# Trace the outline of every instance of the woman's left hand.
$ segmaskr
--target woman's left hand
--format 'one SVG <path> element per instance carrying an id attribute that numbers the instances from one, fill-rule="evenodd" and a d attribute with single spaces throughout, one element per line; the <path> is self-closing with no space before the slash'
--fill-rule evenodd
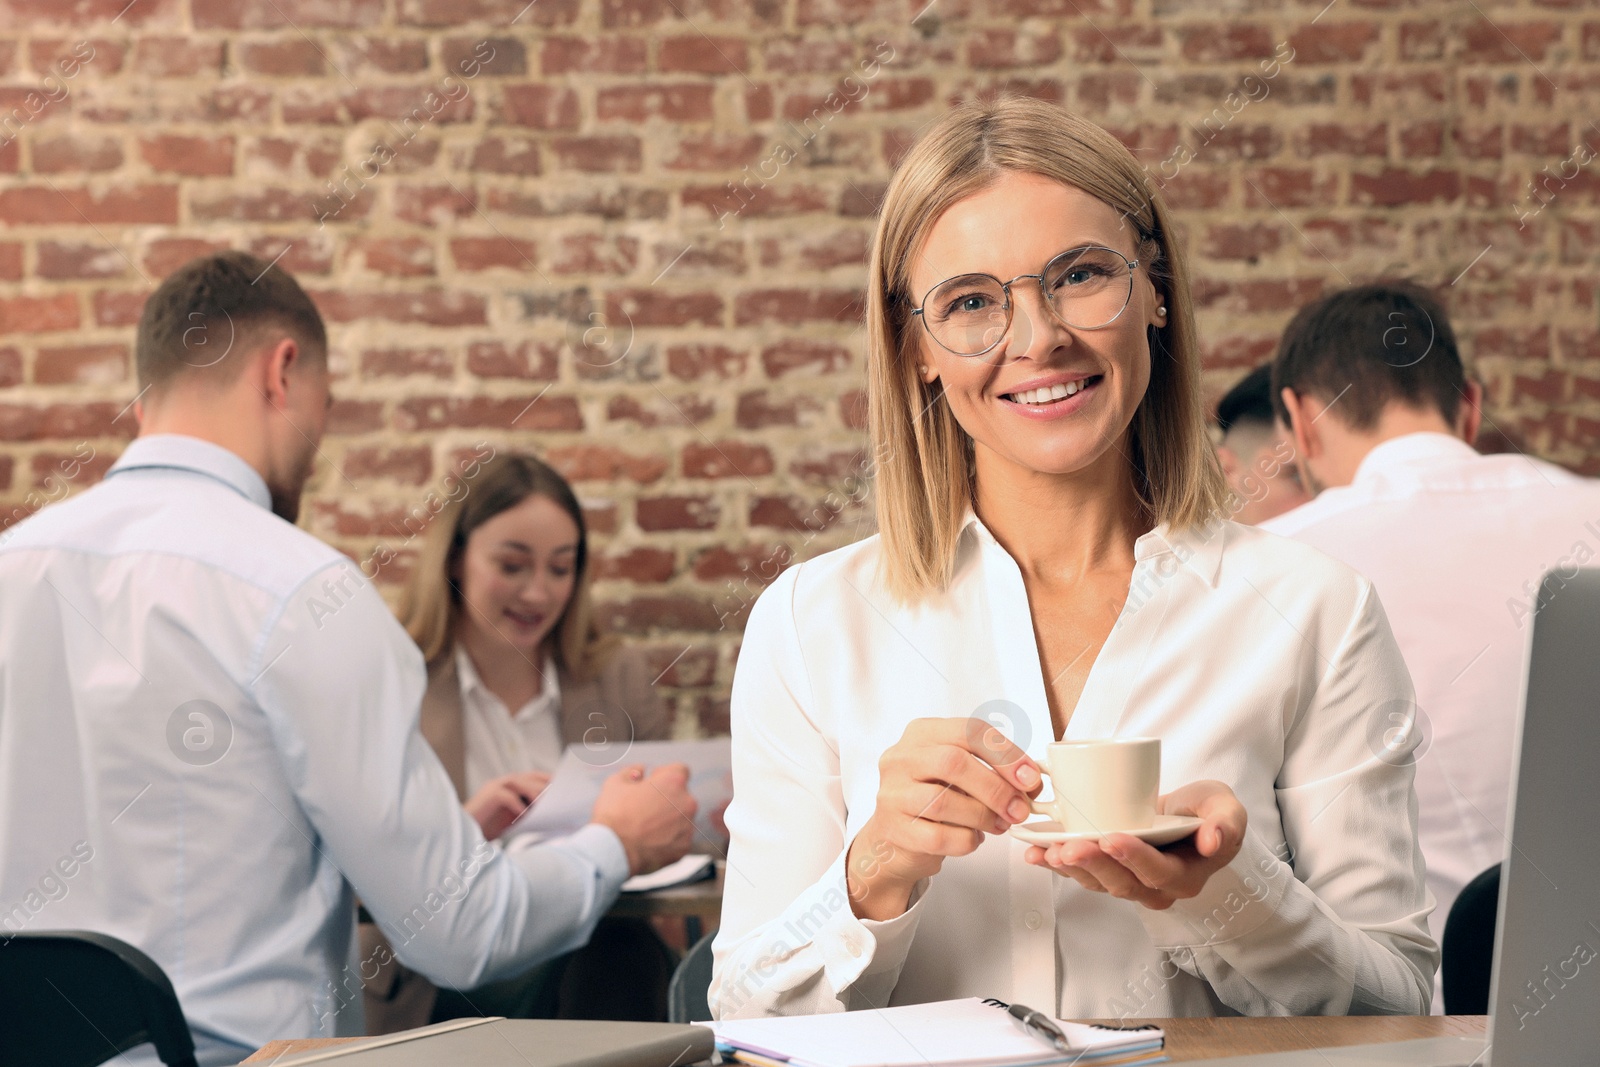
<path id="1" fill-rule="evenodd" d="M 1112 833 L 1097 841 L 1077 841 L 1028 848 L 1024 860 L 1070 877 L 1089 890 L 1133 901 L 1153 910 L 1165 910 L 1178 900 L 1196 896 L 1215 872 L 1228 864 L 1239 852 L 1247 825 L 1247 811 L 1228 786 L 1215 780 L 1188 784 L 1158 799 L 1157 810 L 1160 814 L 1196 816 L 1204 820 L 1193 836 L 1162 851 L 1127 833 Z"/>

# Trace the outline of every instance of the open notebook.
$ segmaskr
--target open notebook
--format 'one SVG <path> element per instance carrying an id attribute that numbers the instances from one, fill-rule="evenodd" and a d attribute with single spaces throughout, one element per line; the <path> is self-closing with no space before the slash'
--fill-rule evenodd
<path id="1" fill-rule="evenodd" d="M 1017 1067 L 1062 1063 L 1094 1063 L 1096 1067 L 1127 1066 L 1163 1061 L 1164 1033 L 1158 1028 L 1116 1029 L 1058 1021 L 1075 1051 L 1064 1055 L 1022 1030 L 1005 1010 L 1003 1001 L 967 999 L 818 1015 L 765 1018 L 712 1024 L 719 1047 L 745 1062 L 760 1065 L 785 1064 L 789 1067 Z"/>

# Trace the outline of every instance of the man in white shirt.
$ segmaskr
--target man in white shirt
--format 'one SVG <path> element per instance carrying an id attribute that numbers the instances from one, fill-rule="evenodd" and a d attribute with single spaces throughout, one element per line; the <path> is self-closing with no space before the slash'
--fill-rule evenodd
<path id="1" fill-rule="evenodd" d="M 1539 582 L 1548 570 L 1570 576 L 1600 550 L 1600 484 L 1519 453 L 1481 456 L 1471 447 L 1480 423 L 1481 388 L 1466 376 L 1445 310 L 1429 292 L 1407 282 L 1366 285 L 1335 293 L 1303 308 L 1286 330 L 1274 368 L 1274 400 L 1295 445 L 1301 475 L 1316 498 L 1262 527 L 1301 540 L 1353 566 L 1373 582 L 1414 680 L 1422 739 L 1415 754 L 1420 838 L 1437 907 L 1430 921 L 1439 940 L 1452 903 L 1469 880 L 1504 857 L 1513 748 L 1523 680 L 1525 646 Z M 1395 737 L 1409 729 L 1404 711 L 1392 716 Z M 1390 737 L 1373 739 L 1380 757 Z"/>
<path id="2" fill-rule="evenodd" d="M 1216 446 L 1217 456 L 1229 485 L 1240 502 L 1232 520 L 1253 526 L 1296 507 L 1309 499 L 1300 482 L 1293 461 L 1293 448 L 1278 428 L 1271 396 L 1271 363 L 1264 363 L 1249 372 L 1218 401 L 1216 425 L 1221 437 Z"/>
<path id="3" fill-rule="evenodd" d="M 388 934 L 397 958 L 438 983 L 462 988 L 509 975 L 583 944 L 626 878 L 682 856 L 692 838 L 684 768 L 628 769 L 607 783 L 590 826 L 565 839 L 508 853 L 484 841 L 417 726 L 425 675 L 422 657 L 358 566 L 293 525 L 330 405 L 324 328 L 315 307 L 287 272 L 241 253 L 224 253 L 187 264 L 150 297 L 137 332 L 141 433 L 100 484 L 0 534 L 0 918 L 6 932 L 75 928 L 102 931 L 140 946 L 168 972 L 193 1031 L 201 1064 L 233 1063 L 269 1039 L 361 1033 L 361 975 L 385 961 L 356 958 L 355 896 Z"/>

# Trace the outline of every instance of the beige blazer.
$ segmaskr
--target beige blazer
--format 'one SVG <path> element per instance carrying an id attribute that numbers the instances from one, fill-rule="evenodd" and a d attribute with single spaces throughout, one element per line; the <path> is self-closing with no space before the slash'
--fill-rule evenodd
<path id="1" fill-rule="evenodd" d="M 579 683 L 564 670 L 558 672 L 562 740 L 568 744 L 622 744 L 619 754 L 605 753 L 605 759 L 619 767 L 627 765 L 626 746 L 630 741 L 664 739 L 672 732 L 668 708 L 652 685 L 653 677 L 641 654 L 624 646 L 618 649 L 594 679 Z M 367 1034 L 383 1034 L 428 1024 L 437 992 L 427 979 L 399 963 L 376 924 L 365 922 L 359 925 Z M 464 722 L 459 676 L 453 652 L 432 666 L 421 709 L 421 729 L 448 772 L 461 801 L 466 800 Z M 367 961 L 383 961 L 369 979 Z"/>

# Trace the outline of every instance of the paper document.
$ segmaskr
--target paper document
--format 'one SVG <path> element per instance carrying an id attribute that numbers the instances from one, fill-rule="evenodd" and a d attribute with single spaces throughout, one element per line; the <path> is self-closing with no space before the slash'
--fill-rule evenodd
<path id="1" fill-rule="evenodd" d="M 620 888 L 624 892 L 643 892 L 702 881 L 714 877 L 715 863 L 712 856 L 692 853 L 651 873 L 633 876 L 625 881 Z"/>
<path id="2" fill-rule="evenodd" d="M 711 1024 L 720 1046 L 764 1060 L 784 1062 L 790 1067 L 1008 1067 L 1056 1063 L 1149 1063 L 1163 1060 L 1164 1033 L 1156 1027 L 1123 1030 L 1057 1021 L 1076 1051 L 1063 1054 L 1022 1030 L 998 1002 L 967 999 L 815 1015 L 762 1018 Z"/>
<path id="3" fill-rule="evenodd" d="M 689 790 L 697 802 L 696 833 L 691 848 L 697 852 L 725 853 L 728 835 L 721 818 L 732 796 L 730 738 L 723 737 L 691 741 L 635 741 L 630 744 L 589 747 L 577 742 L 568 746 L 548 785 L 530 808 L 507 828 L 501 839 L 509 848 L 513 840 L 531 834 L 542 838 L 570 834 L 588 824 L 603 782 L 626 766 L 642 764 L 649 770 L 673 763 L 685 763 L 690 769 Z"/>

